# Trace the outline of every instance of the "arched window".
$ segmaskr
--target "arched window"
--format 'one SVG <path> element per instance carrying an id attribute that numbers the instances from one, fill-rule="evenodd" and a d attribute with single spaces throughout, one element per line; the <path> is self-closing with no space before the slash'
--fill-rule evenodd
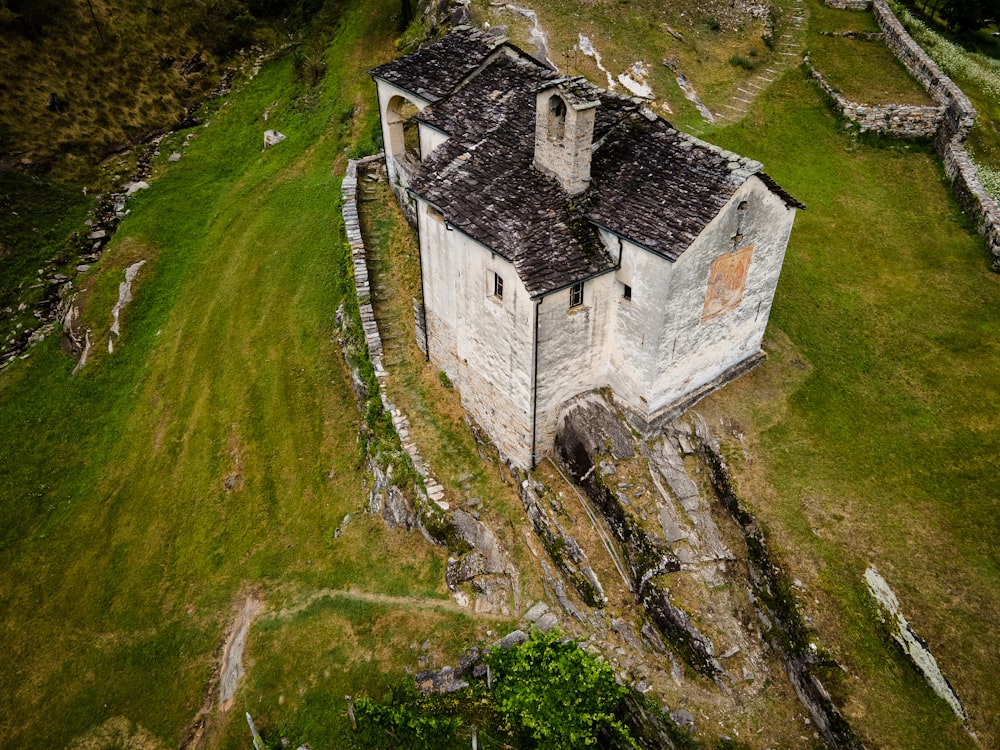
<path id="1" fill-rule="evenodd" d="M 566 105 L 562 98 L 558 95 L 554 95 L 549 99 L 548 108 L 548 136 L 551 141 L 560 142 L 565 138 L 566 116 Z"/>

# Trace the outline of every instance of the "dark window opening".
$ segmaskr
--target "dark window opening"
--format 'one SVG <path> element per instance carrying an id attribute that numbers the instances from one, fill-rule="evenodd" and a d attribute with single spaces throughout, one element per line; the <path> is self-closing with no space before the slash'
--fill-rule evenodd
<path id="1" fill-rule="evenodd" d="M 626 300 L 632 300 L 632 290 L 631 286 L 627 285 L 622 285 L 624 286 L 623 293 L 623 298 Z"/>
<path id="2" fill-rule="evenodd" d="M 494 273 L 494 296 L 499 299 L 503 299 L 503 288 L 504 284 L 503 279 L 498 273 Z"/>
<path id="3" fill-rule="evenodd" d="M 550 139 L 556 142 L 562 141 L 565 135 L 566 115 L 566 106 L 561 97 L 556 94 L 549 99 L 549 130 L 548 135 Z"/>
<path id="4" fill-rule="evenodd" d="M 583 290 L 584 284 L 581 282 L 572 286 L 570 292 L 570 308 L 574 308 L 583 304 Z"/>

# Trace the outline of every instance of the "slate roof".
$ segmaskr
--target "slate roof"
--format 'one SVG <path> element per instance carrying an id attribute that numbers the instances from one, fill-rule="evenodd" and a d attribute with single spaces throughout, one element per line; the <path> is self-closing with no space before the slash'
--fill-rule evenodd
<path id="1" fill-rule="evenodd" d="M 433 103 L 447 95 L 468 75 L 477 69 L 495 49 L 505 43 L 506 38 L 491 35 L 479 30 L 466 27 L 456 29 L 440 40 L 421 47 L 415 52 L 382 65 L 370 71 L 371 75 L 402 87 Z"/>
<path id="2" fill-rule="evenodd" d="M 416 115 L 416 119 L 447 134 L 450 138 L 427 157 L 410 183 L 410 190 L 442 212 L 447 223 L 512 262 L 531 296 L 543 295 L 615 268 L 617 261 L 602 244 L 597 227 L 603 227 L 674 262 L 729 200 L 739 186 L 755 173 L 788 205 L 802 207 L 761 171 L 761 164 L 685 135 L 643 107 L 645 101 L 607 92 L 580 78 L 566 79 L 507 45 L 512 54 L 500 54 L 461 88 Z M 533 168 L 536 92 L 557 84 L 581 102 L 600 101 L 595 120 L 590 186 L 582 195 L 568 196 L 556 180 Z M 413 82 L 397 81 L 403 88 L 428 85 L 423 72 Z M 464 49 L 465 37 L 457 38 L 457 45 Z M 415 72 L 409 56 L 405 68 Z"/>

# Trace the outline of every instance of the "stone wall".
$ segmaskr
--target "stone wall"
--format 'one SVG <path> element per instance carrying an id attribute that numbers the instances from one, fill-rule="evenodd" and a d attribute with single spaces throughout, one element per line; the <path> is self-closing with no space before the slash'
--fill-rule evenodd
<path id="1" fill-rule="evenodd" d="M 842 96 L 811 63 L 807 53 L 805 60 L 805 64 L 826 94 L 834 100 L 836 107 L 845 118 L 859 125 L 861 132 L 875 132 L 903 138 L 928 138 L 936 136 L 945 118 L 945 107 L 895 104 L 873 105 L 854 102 Z"/>
<path id="2" fill-rule="evenodd" d="M 949 139 L 954 137 L 963 141 L 974 123 L 975 111 L 971 103 L 961 90 L 945 75 L 908 33 L 892 12 L 886 0 L 873 0 L 872 9 L 884 35 L 885 42 L 907 69 L 925 88 L 933 99 L 946 108 L 946 116 L 940 136 Z"/>
<path id="3" fill-rule="evenodd" d="M 973 217 L 979 233 L 987 242 L 992 256 L 994 269 L 1000 271 L 1000 209 L 995 199 L 987 193 L 971 160 L 965 150 L 963 143 L 974 123 L 975 109 L 964 94 L 938 67 L 908 33 L 892 12 L 886 0 L 873 0 L 872 8 L 885 36 L 886 42 L 903 64 L 925 87 L 931 96 L 945 108 L 942 125 L 935 139 L 935 144 L 960 203 L 965 211 Z"/>
<path id="4" fill-rule="evenodd" d="M 825 6 L 837 9 L 854 10 L 867 11 L 871 6 L 871 0 L 825 0 Z"/>
<path id="5" fill-rule="evenodd" d="M 917 108 L 900 105 L 889 105 L 877 108 L 854 104 L 840 97 L 816 70 L 811 71 L 845 116 L 861 125 L 863 130 L 873 130 L 909 137 L 925 134 L 921 124 L 933 109 L 940 109 L 940 120 L 933 138 L 961 207 L 974 219 L 979 234 L 986 240 L 991 253 L 994 270 L 1000 271 L 1000 205 L 985 189 L 963 143 L 975 121 L 975 109 L 965 95 L 910 36 L 885 0 L 825 0 L 827 7 L 865 10 L 870 6 L 882 30 L 884 41 L 912 75 L 919 81 L 938 104 L 938 108 Z M 915 110 L 929 110 L 925 115 Z"/>
<path id="6" fill-rule="evenodd" d="M 361 320 L 369 357 L 376 375 L 383 406 L 390 415 L 401 444 L 410 457 L 415 469 L 423 477 L 427 499 L 434 501 L 443 511 L 448 509 L 442 486 L 431 476 L 426 465 L 409 433 L 409 419 L 387 398 L 386 385 L 387 374 L 383 364 L 383 347 L 372 304 L 370 276 L 367 265 L 365 248 L 360 226 L 357 203 L 358 169 L 384 160 L 385 154 L 381 153 L 358 160 L 349 160 L 345 176 L 342 182 L 342 213 L 351 256 L 353 276 Z"/>

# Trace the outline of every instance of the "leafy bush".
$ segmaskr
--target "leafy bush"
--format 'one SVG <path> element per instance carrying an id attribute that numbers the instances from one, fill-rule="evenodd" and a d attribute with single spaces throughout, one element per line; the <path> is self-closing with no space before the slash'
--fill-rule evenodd
<path id="1" fill-rule="evenodd" d="M 628 690 L 617 684 L 611 667 L 580 648 L 571 640 L 564 640 L 557 634 L 534 631 L 530 639 L 518 648 L 492 650 L 486 659 L 496 676 L 494 694 L 500 711 L 515 730 L 519 729 L 525 740 L 548 750 L 569 750 L 596 745 L 602 729 L 627 747 L 639 747 L 613 712 Z"/>
<path id="2" fill-rule="evenodd" d="M 355 709 L 358 725 L 357 740 L 362 747 L 410 750 L 424 750 L 428 748 L 445 748 L 453 746 L 456 741 L 456 733 L 463 723 L 459 717 L 442 715 L 428 710 L 427 701 L 410 686 L 401 696 L 390 691 L 383 702 L 377 703 L 366 697 L 356 700 Z"/>

